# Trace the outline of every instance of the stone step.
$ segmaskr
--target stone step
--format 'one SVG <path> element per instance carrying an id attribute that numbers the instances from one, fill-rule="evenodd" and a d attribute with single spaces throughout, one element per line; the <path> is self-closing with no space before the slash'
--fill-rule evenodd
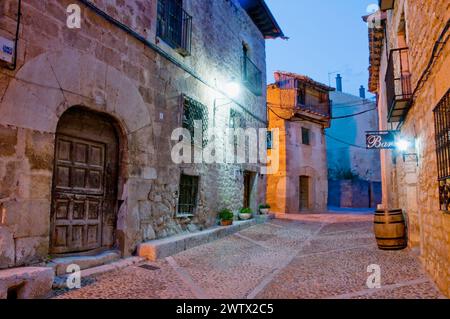
<path id="1" fill-rule="evenodd" d="M 245 229 L 267 221 L 275 217 L 272 215 L 259 215 L 255 218 L 247 221 L 235 221 L 233 225 L 226 227 L 217 226 L 204 231 L 182 235 L 174 236 L 162 239 L 146 242 L 139 245 L 137 250 L 138 256 L 143 257 L 150 261 L 154 261 L 171 256 L 194 247 L 206 244 L 233 234 Z"/>
<path id="2" fill-rule="evenodd" d="M 57 258 L 52 260 L 47 266 L 53 268 L 57 276 L 62 276 L 67 275 L 67 267 L 74 264 L 79 266 L 81 270 L 89 269 L 111 263 L 116 261 L 120 259 L 121 255 L 119 251 L 111 250 L 100 253 L 96 255 L 88 256 L 78 256 Z"/>
<path id="3" fill-rule="evenodd" d="M 22 267 L 20 268 L 15 268 L 3 270 L 0 271 L 0 299 L 7 299 L 8 297 L 16 299 L 31 299 L 44 298 L 50 293 L 54 279 L 54 272 L 52 268 L 44 267 Z"/>
<path id="4" fill-rule="evenodd" d="M 141 257 L 130 257 L 128 258 L 122 259 L 108 264 L 83 270 L 80 275 L 82 279 L 90 278 L 101 275 L 107 273 L 116 271 L 135 265 L 137 265 L 146 261 L 146 259 Z M 64 289 L 67 287 L 67 283 L 68 275 L 59 276 L 55 277 L 53 284 L 53 289 Z"/>

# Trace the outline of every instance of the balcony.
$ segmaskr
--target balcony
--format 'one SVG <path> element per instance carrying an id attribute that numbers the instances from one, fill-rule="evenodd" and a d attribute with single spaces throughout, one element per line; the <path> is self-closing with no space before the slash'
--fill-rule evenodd
<path id="1" fill-rule="evenodd" d="M 388 119 L 389 122 L 403 122 L 410 108 L 412 99 L 411 78 L 408 55 L 408 48 L 391 49 L 386 76 L 386 93 L 389 112 Z"/>
<path id="2" fill-rule="evenodd" d="M 182 7 L 182 3 L 177 0 L 158 0 L 157 34 L 158 37 L 183 56 L 187 56 L 191 54 L 192 30 L 192 18 Z"/>
<path id="3" fill-rule="evenodd" d="M 262 95 L 262 72 L 247 56 L 243 56 L 242 69 L 243 82 L 246 87 L 254 94 L 258 96 Z"/>
<path id="4" fill-rule="evenodd" d="M 302 104 L 298 103 L 297 106 L 297 112 L 304 112 L 309 114 L 313 114 L 320 117 L 327 118 L 327 119 L 331 118 L 331 101 L 330 101 L 319 104 L 313 105 Z"/>
<path id="5" fill-rule="evenodd" d="M 394 7 L 395 0 L 379 0 L 379 6 L 381 11 L 385 11 L 393 9 Z"/>

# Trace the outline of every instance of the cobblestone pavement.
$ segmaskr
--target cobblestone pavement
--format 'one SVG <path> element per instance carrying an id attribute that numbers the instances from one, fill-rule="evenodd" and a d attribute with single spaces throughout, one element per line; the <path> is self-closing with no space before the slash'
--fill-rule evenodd
<path id="1" fill-rule="evenodd" d="M 120 298 L 178 298 L 182 299 L 199 298 L 338 298 L 346 299 L 361 298 L 443 298 L 422 269 L 418 260 L 410 250 L 392 252 L 378 251 L 372 229 L 372 215 L 336 213 L 332 214 L 282 216 L 290 220 L 279 219 L 244 230 L 227 238 L 189 250 L 154 263 L 145 263 L 158 268 L 153 270 L 135 266 L 87 280 L 81 289 L 68 292 L 55 292 L 54 298 Z M 369 275 L 366 268 L 374 263 L 381 266 L 382 289 L 368 289 L 366 282 Z"/>

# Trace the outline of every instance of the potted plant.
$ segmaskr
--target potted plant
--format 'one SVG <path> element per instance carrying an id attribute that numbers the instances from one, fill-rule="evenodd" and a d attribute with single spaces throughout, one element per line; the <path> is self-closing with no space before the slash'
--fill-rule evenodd
<path id="1" fill-rule="evenodd" d="M 229 226 L 233 224 L 234 216 L 233 211 L 232 213 L 229 209 L 225 209 L 221 211 L 220 210 L 219 217 L 221 225 L 222 226 Z"/>
<path id="2" fill-rule="evenodd" d="M 253 210 L 252 212 L 251 208 L 244 208 L 240 210 L 239 214 L 239 218 L 242 220 L 247 220 L 251 219 L 253 215 Z"/>
<path id="3" fill-rule="evenodd" d="M 259 205 L 259 210 L 262 215 L 266 215 L 270 213 L 269 212 L 270 208 L 271 208 L 269 204 L 263 204 Z"/>

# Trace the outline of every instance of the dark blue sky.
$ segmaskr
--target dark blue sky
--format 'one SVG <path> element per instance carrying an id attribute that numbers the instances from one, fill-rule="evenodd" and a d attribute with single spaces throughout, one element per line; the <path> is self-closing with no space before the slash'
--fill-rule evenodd
<path id="1" fill-rule="evenodd" d="M 268 40 L 267 45 L 267 70 L 269 83 L 273 81 L 273 72 L 277 70 L 289 71 L 307 75 L 318 81 L 328 84 L 328 72 L 339 71 L 343 77 L 343 91 L 351 94 L 359 95 L 359 86 L 364 85 L 367 89 L 368 77 L 368 63 L 369 59 L 368 46 L 368 32 L 367 25 L 363 22 L 361 16 L 366 15 L 369 5 L 377 4 L 378 0 L 265 0 L 284 32 L 291 39 L 287 41 L 281 40 Z M 335 80 L 336 74 L 332 74 L 331 86 L 335 87 Z"/>

